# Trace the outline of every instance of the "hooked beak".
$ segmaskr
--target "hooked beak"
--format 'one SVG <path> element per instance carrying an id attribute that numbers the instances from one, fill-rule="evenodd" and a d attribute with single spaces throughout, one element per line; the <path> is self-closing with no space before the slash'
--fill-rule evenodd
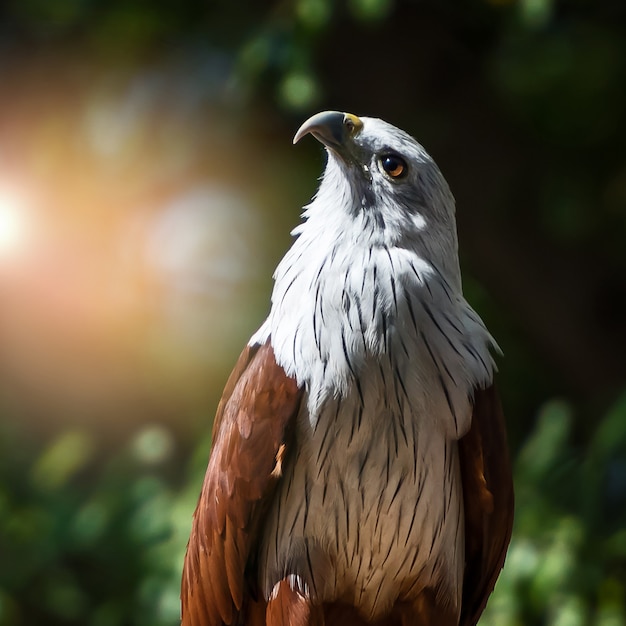
<path id="1" fill-rule="evenodd" d="M 360 118 L 353 114 L 334 111 L 326 111 L 317 114 L 306 120 L 298 130 L 294 137 L 293 142 L 295 144 L 303 137 L 307 134 L 311 134 L 319 141 L 328 148 L 345 158 L 348 154 L 348 140 L 352 139 L 363 127 L 363 123 Z"/>

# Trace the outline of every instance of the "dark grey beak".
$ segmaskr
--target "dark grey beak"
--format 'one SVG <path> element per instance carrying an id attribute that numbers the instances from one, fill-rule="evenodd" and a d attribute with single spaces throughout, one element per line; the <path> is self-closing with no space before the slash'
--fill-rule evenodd
<path id="1" fill-rule="evenodd" d="M 363 128 L 363 123 L 356 115 L 335 111 L 326 111 L 317 114 L 305 121 L 294 136 L 293 143 L 295 144 L 303 137 L 307 134 L 311 134 L 324 145 L 329 148 L 341 153 L 345 151 L 346 141 L 351 138 Z"/>

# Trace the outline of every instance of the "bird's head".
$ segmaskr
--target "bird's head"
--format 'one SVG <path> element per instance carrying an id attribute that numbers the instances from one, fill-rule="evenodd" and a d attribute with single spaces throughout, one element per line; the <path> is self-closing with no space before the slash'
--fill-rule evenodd
<path id="1" fill-rule="evenodd" d="M 416 248 L 429 260 L 438 261 L 439 266 L 452 264 L 451 270 L 456 273 L 457 246 L 454 199 L 446 182 L 434 161 L 421 145 L 407 133 L 382 120 L 335 111 L 325 111 L 317 114 L 306 120 L 294 136 L 294 144 L 307 134 L 311 134 L 327 148 L 328 161 L 322 181 L 314 201 L 308 208 L 305 214 L 308 219 L 320 218 L 330 224 L 334 218 L 343 222 L 342 227 L 347 228 L 352 224 L 368 243 Z"/>

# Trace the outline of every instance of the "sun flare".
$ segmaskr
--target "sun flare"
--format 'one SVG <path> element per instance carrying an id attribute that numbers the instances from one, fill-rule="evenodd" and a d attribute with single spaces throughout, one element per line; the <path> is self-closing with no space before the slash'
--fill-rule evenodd
<path id="1" fill-rule="evenodd" d="M 25 241 L 26 235 L 26 219 L 24 203 L 22 199 L 17 194 L 4 190 L 0 190 L 0 256 L 9 256 L 17 253 L 22 247 Z"/>

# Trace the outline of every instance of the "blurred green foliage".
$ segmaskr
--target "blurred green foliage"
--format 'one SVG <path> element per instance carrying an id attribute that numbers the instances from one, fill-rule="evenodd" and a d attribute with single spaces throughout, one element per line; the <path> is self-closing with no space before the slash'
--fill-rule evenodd
<path id="1" fill-rule="evenodd" d="M 297 214 L 294 204 L 307 202 L 321 166 L 319 151 L 302 152 L 302 166 L 288 150 L 289 136 L 303 116 L 319 108 L 335 108 L 384 117 L 417 135 L 437 159 L 458 197 L 460 237 L 468 294 L 505 351 L 500 379 L 515 464 L 517 500 L 516 526 L 506 566 L 481 623 L 491 625 L 626 626 L 626 277 L 626 8 L 621 0 L 473 0 L 467 3 L 396 0 L 289 0 L 285 2 L 14 0 L 0 7 L 0 159 L 4 173 L 23 168 L 44 191 L 61 176 L 70 177 L 71 201 L 96 217 L 99 233 L 132 202 L 150 204 L 158 194 L 173 195 L 211 177 L 251 198 L 261 218 L 250 228 L 266 241 L 266 254 L 251 252 L 264 278 L 239 285 L 236 322 L 227 314 L 232 301 L 190 290 L 214 313 L 206 335 L 167 334 L 163 319 L 179 313 L 140 310 L 140 328 L 114 325 L 112 333 L 133 347 L 136 334 L 147 346 L 110 355 L 102 346 L 63 383 L 70 389 L 95 383 L 78 375 L 93 370 L 103 392 L 73 396 L 57 406 L 53 392 L 21 390 L 11 372 L 21 364 L 1 358 L 0 413 L 0 625 L 173 626 L 179 617 L 178 591 L 183 554 L 209 450 L 210 423 L 220 389 L 238 348 L 267 309 L 272 262 L 281 256 Z M 91 188 L 77 172 L 84 163 L 101 178 Z M 164 289 L 161 300 L 174 300 L 178 291 Z M 0 292 L 5 298 L 4 268 L 0 265 Z"/>
<path id="2" fill-rule="evenodd" d="M 146 426 L 128 441 L 122 449 L 103 458 L 92 435 L 84 431 L 64 432 L 40 448 L 25 440 L 24 434 L 3 428 L 0 449 L 0 552 L 2 559 L 0 570 L 0 624 L 58 623 L 109 626 L 126 624 L 167 625 L 176 623 L 179 613 L 180 560 L 188 537 L 190 515 L 197 496 L 197 481 L 192 481 L 192 487 L 173 485 L 163 467 L 171 443 L 169 434 L 161 426 Z M 205 440 L 202 451 L 207 454 L 209 442 Z"/>
<path id="3" fill-rule="evenodd" d="M 515 535 L 510 548 L 507 563 L 484 618 L 486 624 L 514 624 L 545 623 L 570 625 L 626 623 L 626 599 L 624 585 L 626 573 L 626 512 L 623 499 L 626 446 L 626 395 L 623 395 L 599 423 L 591 441 L 585 447 L 573 446 L 572 433 L 575 413 L 570 405 L 561 400 L 550 401 L 541 408 L 536 427 L 519 452 L 515 465 L 516 485 L 516 518 Z"/>

